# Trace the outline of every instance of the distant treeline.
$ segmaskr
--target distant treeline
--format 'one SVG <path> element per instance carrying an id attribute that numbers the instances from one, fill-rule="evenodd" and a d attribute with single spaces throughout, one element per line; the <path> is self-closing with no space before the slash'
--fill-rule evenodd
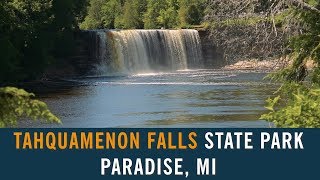
<path id="1" fill-rule="evenodd" d="M 42 76 L 45 70 L 49 66 L 55 66 L 60 64 L 72 54 L 75 47 L 74 32 L 79 30 L 80 26 L 84 29 L 111 28 L 119 28 L 123 29 L 132 28 L 166 28 L 185 27 L 191 25 L 200 24 L 204 16 L 205 6 L 206 0 L 0 0 L 0 7 L 0 86 L 9 83 L 36 79 Z"/>
<path id="2" fill-rule="evenodd" d="M 65 57 L 72 51 L 73 45 L 73 34 L 74 30 L 78 29 L 78 25 L 85 17 L 88 4 L 88 0 L 1 0 L 0 3 L 0 85 L 9 82 L 13 82 L 34 79 L 38 77 L 48 65 L 56 63 L 60 57 Z"/>
<path id="3" fill-rule="evenodd" d="M 167 28 L 187 27 L 191 25 L 199 25 L 204 17 L 206 0 L 90 0 L 90 6 L 88 9 L 88 15 L 85 20 L 81 25 L 81 28 L 86 29 L 96 29 L 100 28 L 113 29 L 115 28 L 120 29 L 144 29 Z"/>

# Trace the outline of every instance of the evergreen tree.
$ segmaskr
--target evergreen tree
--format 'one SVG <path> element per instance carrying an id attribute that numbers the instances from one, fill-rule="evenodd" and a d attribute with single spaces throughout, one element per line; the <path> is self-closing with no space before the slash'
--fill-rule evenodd
<path id="1" fill-rule="evenodd" d="M 179 5 L 177 1 L 178 0 L 166 0 L 165 5 L 166 6 L 162 9 L 160 9 L 159 16 L 157 19 L 157 20 L 162 27 L 167 28 L 177 27 L 178 23 L 178 13 Z"/>
<path id="2" fill-rule="evenodd" d="M 204 5 L 206 0 L 161 0 L 163 1 L 155 0 L 90 0 L 91 4 L 88 15 L 85 21 L 81 24 L 81 28 L 86 29 L 98 29 L 102 28 L 113 29 L 113 28 L 126 29 L 146 28 L 146 29 L 169 28 L 173 28 L 181 26 L 193 25 L 197 25 L 201 23 L 204 12 Z"/>
<path id="3" fill-rule="evenodd" d="M 124 5 L 123 10 L 123 15 L 121 16 L 122 20 L 123 27 L 121 28 L 128 29 L 141 29 L 144 27 L 143 20 L 143 14 L 145 13 L 147 6 L 147 1 L 145 0 L 127 0 Z"/>
<path id="4" fill-rule="evenodd" d="M 91 0 L 90 3 L 90 5 L 88 9 L 88 14 L 85 19 L 85 21 L 79 26 L 83 29 L 97 29 L 102 28 L 105 26 L 104 19 L 104 13 L 102 10 L 103 6 L 104 6 L 106 1 L 104 0 Z"/>
<path id="5" fill-rule="evenodd" d="M 144 15 L 144 28 L 149 29 L 154 29 L 161 28 L 162 26 L 158 21 L 158 17 L 160 16 L 160 12 L 161 10 L 165 10 L 167 1 L 166 0 L 161 2 L 157 0 L 148 0 L 147 10 L 145 14 Z"/>
<path id="6" fill-rule="evenodd" d="M 116 0 L 107 0 L 105 4 L 103 5 L 102 9 L 103 17 L 102 19 L 104 24 L 104 28 L 111 29 L 117 28 L 122 26 L 122 22 L 120 17 L 122 12 L 122 8 L 124 4 L 124 1 Z"/>
<path id="7" fill-rule="evenodd" d="M 179 17 L 179 22 L 182 27 L 190 25 L 200 25 L 202 21 L 204 16 L 205 6 L 206 0 L 179 0 L 179 3 L 180 7 L 178 11 Z"/>

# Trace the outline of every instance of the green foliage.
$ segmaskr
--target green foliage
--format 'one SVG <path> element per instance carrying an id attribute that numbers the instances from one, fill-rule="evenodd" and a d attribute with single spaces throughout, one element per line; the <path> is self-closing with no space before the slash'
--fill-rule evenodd
<path id="1" fill-rule="evenodd" d="M 120 25 L 121 23 L 120 16 L 122 8 L 122 5 L 120 1 L 118 0 L 108 0 L 110 1 L 105 1 L 106 4 L 102 5 L 102 9 L 103 17 L 102 19 L 104 23 L 104 27 L 107 28 L 112 28 L 112 29 L 116 27 L 116 25 Z M 90 16 L 90 13 L 89 14 Z"/>
<path id="2" fill-rule="evenodd" d="M 35 120 L 38 119 L 42 119 L 48 122 L 60 123 L 59 119 L 49 111 L 47 105 L 43 102 L 33 99 L 35 95 L 27 92 L 23 90 L 12 87 L 7 87 L 3 88 L 0 88 L 0 127 L 13 127 L 17 125 L 17 121 L 22 118 L 31 118 Z"/>
<path id="3" fill-rule="evenodd" d="M 178 16 L 178 6 L 177 1 L 173 0 L 168 0 L 163 8 L 159 10 L 159 14 L 156 20 L 161 27 L 165 28 L 169 28 L 176 27 L 178 24 L 177 18 Z"/>
<path id="4" fill-rule="evenodd" d="M 309 9 L 294 8 L 293 10 L 297 23 L 301 24 L 302 29 L 301 30 L 302 33 L 290 39 L 289 47 L 292 49 L 292 53 L 291 57 L 294 61 L 292 66 L 274 74 L 268 75 L 270 79 L 282 82 L 284 83 L 277 93 L 280 95 L 273 99 L 268 99 L 266 108 L 272 112 L 262 115 L 261 118 L 274 123 L 278 127 L 301 128 L 320 128 L 320 68 L 320 13 L 316 11 Z M 306 63 L 309 60 L 314 61 L 315 65 L 312 70 L 307 70 Z M 309 5 L 316 8 L 320 8 L 320 2 L 316 1 L 308 1 Z"/>
<path id="5" fill-rule="evenodd" d="M 105 0 L 96 0 L 94 1 L 90 1 L 90 6 L 88 9 L 88 16 L 86 16 L 85 20 L 80 26 L 80 28 L 85 29 L 101 28 L 104 27 L 104 18 L 103 20 L 104 14 L 102 9 L 105 2 Z"/>
<path id="6" fill-rule="evenodd" d="M 320 87 L 313 87 L 309 89 L 302 85 L 293 83 L 285 84 L 284 90 L 276 98 L 268 98 L 266 108 L 271 111 L 267 114 L 262 115 L 261 119 L 269 121 L 274 123 L 276 127 L 295 128 L 320 128 L 320 107 L 319 109 L 320 101 Z M 285 92 L 289 92 L 289 96 L 285 93 Z"/>
<path id="7" fill-rule="evenodd" d="M 121 26 L 117 26 L 117 28 L 130 29 L 135 29 L 133 28 L 142 29 L 144 28 L 143 18 L 143 14 L 145 13 L 147 6 L 147 0 L 127 0 L 124 4 L 123 10 L 123 14 L 120 17 L 121 22 L 122 22 Z"/>
<path id="8" fill-rule="evenodd" d="M 287 75 L 287 80 L 298 82 L 303 81 L 306 77 L 306 69 L 305 65 L 307 60 L 313 60 L 318 68 L 320 64 L 320 13 L 309 10 L 294 9 L 294 16 L 302 26 L 302 31 L 303 33 L 297 36 L 293 37 L 290 41 L 289 47 L 293 50 L 293 56 L 294 60 L 293 65 L 289 70 L 290 70 Z M 320 6 L 320 2 L 313 2 L 311 3 L 315 6 Z M 318 71 L 314 71 L 316 77 Z M 317 79 L 312 79 L 315 80 Z"/>
<path id="9" fill-rule="evenodd" d="M 78 24 L 83 20 L 86 10 L 87 0 L 66 0 L 62 1 L 58 0 L 2 0 L 0 3 L 0 52 L 1 56 L 0 83 L 33 79 L 37 78 L 49 64 L 55 63 L 59 57 L 64 57 L 72 52 L 73 46 L 73 36 L 72 32 L 78 28 Z"/>
<path id="10" fill-rule="evenodd" d="M 184 25 L 182 26 L 189 25 L 197 25 L 201 24 L 201 22 L 204 16 L 205 6 L 206 1 L 204 0 L 197 0 L 199 1 L 193 0 L 179 0 L 180 8 L 178 14 L 179 12 L 180 25 Z"/>
<path id="11" fill-rule="evenodd" d="M 192 25 L 199 25 L 201 22 L 204 15 L 205 0 L 161 0 L 163 1 L 155 0 L 90 0 L 91 5 L 88 10 L 88 15 L 85 20 L 81 25 L 81 29 L 99 29 L 103 28 L 112 29 L 116 28 L 123 29 L 142 29 L 169 28 L 184 27 Z"/>
<path id="12" fill-rule="evenodd" d="M 148 0 L 147 11 L 144 15 L 144 26 L 146 29 L 150 29 L 161 28 L 161 24 L 157 20 L 160 15 L 160 11 L 165 9 L 167 1 L 165 0 L 165 2 L 160 2 L 156 0 Z"/>
<path id="13" fill-rule="evenodd" d="M 188 24 L 200 24 L 201 22 L 202 17 L 201 17 L 202 15 L 200 10 L 197 6 L 193 4 L 194 5 L 189 6 L 187 9 L 187 20 Z"/>

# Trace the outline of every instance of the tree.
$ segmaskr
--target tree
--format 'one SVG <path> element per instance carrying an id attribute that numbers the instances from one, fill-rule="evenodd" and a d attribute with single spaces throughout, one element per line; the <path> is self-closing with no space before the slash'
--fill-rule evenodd
<path id="1" fill-rule="evenodd" d="M 113 29 L 122 26 L 122 24 L 120 16 L 122 11 L 123 1 L 115 0 L 108 0 L 103 6 L 102 8 L 103 16 L 104 27 L 106 28 Z"/>
<path id="2" fill-rule="evenodd" d="M 81 23 L 80 27 L 83 29 L 93 29 L 102 28 L 105 26 L 104 19 L 104 13 L 102 10 L 102 9 L 106 2 L 105 0 L 91 0 L 90 3 L 90 5 L 88 9 L 88 14 L 85 18 L 84 22 Z"/>
<path id="3" fill-rule="evenodd" d="M 188 24 L 195 25 L 199 25 L 202 19 L 200 10 L 197 6 L 193 4 L 194 5 L 189 6 L 187 10 L 187 20 Z"/>
<path id="4" fill-rule="evenodd" d="M 35 120 L 38 119 L 42 119 L 48 122 L 60 123 L 61 121 L 54 115 L 49 111 L 47 105 L 43 102 L 33 99 L 35 95 L 27 92 L 21 89 L 10 87 L 6 87 L 4 88 L 0 88 L 0 107 L 1 105 L 0 114 L 0 128 L 7 127 L 15 127 L 17 124 L 19 119 L 24 118 L 31 118 Z"/>
<path id="5" fill-rule="evenodd" d="M 45 39 L 40 39 L 45 33 L 40 33 L 44 27 L 49 25 L 52 21 L 52 17 L 50 17 L 50 9 L 52 6 L 52 1 L 45 1 L 37 0 L 33 1 L 29 0 L 24 1 L 20 0 L 12 1 L 13 0 L 8 0 L 2 3 L 2 8 L 4 8 L 2 16 L 13 22 L 9 27 L 5 24 L 3 25 L 8 27 L 2 27 L 0 31 L 7 31 L 2 36 L 2 43 L 4 46 L 8 45 L 8 48 L 0 50 L 0 51 L 9 50 L 8 52 L 3 52 L 3 54 L 8 54 L 4 60 L 3 69 L 12 69 L 5 74 L 12 74 L 14 69 L 18 69 L 21 73 L 18 75 L 13 75 L 13 79 L 28 78 L 34 77 L 41 72 L 47 61 L 46 51 L 50 44 L 45 41 Z M 10 81 L 4 77 L 0 77 L 4 81 Z M 36 48 L 41 47 L 40 50 Z"/>
<path id="6" fill-rule="evenodd" d="M 179 5 L 177 0 L 166 0 L 159 2 L 161 1 L 153 0 L 148 0 L 148 4 L 146 13 L 144 15 L 144 25 L 146 29 L 167 28 L 171 28 L 175 27 L 179 24 L 177 16 L 178 16 L 178 11 Z"/>
<path id="7" fill-rule="evenodd" d="M 42 75 L 45 68 L 50 64 L 55 63 L 58 58 L 62 56 L 66 56 L 72 49 L 71 45 L 73 36 L 72 32 L 78 29 L 78 23 L 83 20 L 84 15 L 86 11 L 87 0 L 68 0 L 64 1 L 54 0 L 5 0 L 1 2 L 0 10 L 1 16 L 0 34 L 1 32 L 0 43 L 0 52 L 3 58 L 0 63 L 1 67 L 0 79 L 2 83 L 35 79 Z"/>
<path id="8" fill-rule="evenodd" d="M 166 28 L 170 28 L 175 27 L 178 25 L 178 13 L 179 5 L 177 1 L 175 0 L 167 0 L 166 5 L 163 10 L 162 8 L 159 13 L 159 17 L 157 19 L 159 23 L 162 27 Z"/>
<path id="9" fill-rule="evenodd" d="M 66 0 L 62 1 L 58 0 L 2 0 L 0 3 L 0 50 L 1 57 L 0 66 L 0 85 L 20 81 L 33 80 L 39 77 L 47 66 L 61 57 L 65 57 L 71 52 L 73 39 L 73 31 L 77 31 L 79 22 L 83 21 L 86 12 L 87 0 Z M 45 103 L 33 99 L 35 94 L 27 93 L 26 91 L 11 87 L 0 88 L 0 127 L 10 127 L 15 126 L 20 118 L 44 119 L 50 122 L 60 122 L 60 120 L 49 111 Z"/>
<path id="10" fill-rule="evenodd" d="M 116 28 L 123 29 L 130 29 L 143 28 L 147 29 L 168 28 L 173 28 L 184 25 L 189 25 L 200 24 L 204 15 L 205 0 L 165 0 L 161 1 L 157 0 L 90 0 L 90 4 L 88 16 L 87 16 L 85 21 L 81 25 L 81 29 L 99 29 L 103 28 L 112 29 Z"/>
<path id="11" fill-rule="evenodd" d="M 267 108 L 271 111 L 260 118 L 273 122 L 279 127 L 311 128 L 320 128 L 320 113 L 319 109 L 320 103 L 320 57 L 320 2 L 316 1 L 309 1 L 309 3 L 298 1 L 290 1 L 288 5 L 293 5 L 292 10 L 293 15 L 292 17 L 294 21 L 300 24 L 302 33 L 290 39 L 289 47 L 292 49 L 292 53 L 293 65 L 279 72 L 269 76 L 271 79 L 283 82 L 282 87 L 278 90 L 277 97 L 267 100 Z M 305 64 L 309 60 L 313 60 L 315 64 L 309 75 Z"/>
<path id="12" fill-rule="evenodd" d="M 237 60 L 244 58 L 260 57 L 262 58 L 288 56 L 292 59 L 293 64 L 281 71 L 269 76 L 272 80 L 283 82 L 281 88 L 275 93 L 276 97 L 268 99 L 266 107 L 270 112 L 261 116 L 261 119 L 272 122 L 278 127 L 320 127 L 320 112 L 318 111 L 320 104 L 319 94 L 320 90 L 320 71 L 319 67 L 320 57 L 320 2 L 313 0 L 304 1 L 296 0 L 281 0 L 267 1 L 263 0 L 259 1 L 252 0 L 238 1 L 212 0 L 208 1 L 206 13 L 207 20 L 211 21 L 211 31 L 217 45 L 225 51 L 225 57 L 230 59 Z M 309 60 L 313 60 L 315 65 L 311 70 L 307 70 L 306 63 Z"/>
<path id="13" fill-rule="evenodd" d="M 144 28 L 149 29 L 154 29 L 161 28 L 162 26 L 158 21 L 158 16 L 159 18 L 160 12 L 161 10 L 165 9 L 167 1 L 162 2 L 155 0 L 148 0 L 147 11 L 144 15 Z"/>
<path id="14" fill-rule="evenodd" d="M 15 29 L 16 29 L 19 23 L 17 22 L 16 22 L 14 9 L 13 8 L 11 4 L 9 4 L 9 0 L 4 0 L 0 2 L 0 52 L 1 56 L 0 65 L 0 82 L 12 81 L 16 79 L 20 79 L 16 73 L 15 72 L 19 70 L 19 67 L 20 63 L 19 59 L 21 55 L 15 44 L 13 44 L 14 41 L 13 34 L 10 33 Z"/>
<path id="15" fill-rule="evenodd" d="M 180 7 L 178 11 L 179 17 L 179 22 L 182 27 L 190 25 L 199 25 L 203 19 L 204 15 L 205 6 L 206 0 L 179 0 L 179 5 Z"/>
<path id="16" fill-rule="evenodd" d="M 127 29 L 141 29 L 144 27 L 143 20 L 143 15 L 146 11 L 147 5 L 147 1 L 145 0 L 127 0 L 124 5 L 123 9 L 123 13 L 121 17 L 122 21 L 122 28 Z"/>

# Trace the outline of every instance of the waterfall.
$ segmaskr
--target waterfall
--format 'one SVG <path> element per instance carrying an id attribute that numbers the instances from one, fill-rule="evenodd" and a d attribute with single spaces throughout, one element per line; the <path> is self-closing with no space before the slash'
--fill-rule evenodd
<path id="1" fill-rule="evenodd" d="M 98 30 L 94 31 L 90 31 L 96 43 L 94 50 L 95 58 L 101 63 L 96 67 L 99 74 L 121 73 L 128 74 L 168 71 L 182 70 L 202 67 L 202 53 L 200 39 L 198 31 L 194 30 Z"/>

